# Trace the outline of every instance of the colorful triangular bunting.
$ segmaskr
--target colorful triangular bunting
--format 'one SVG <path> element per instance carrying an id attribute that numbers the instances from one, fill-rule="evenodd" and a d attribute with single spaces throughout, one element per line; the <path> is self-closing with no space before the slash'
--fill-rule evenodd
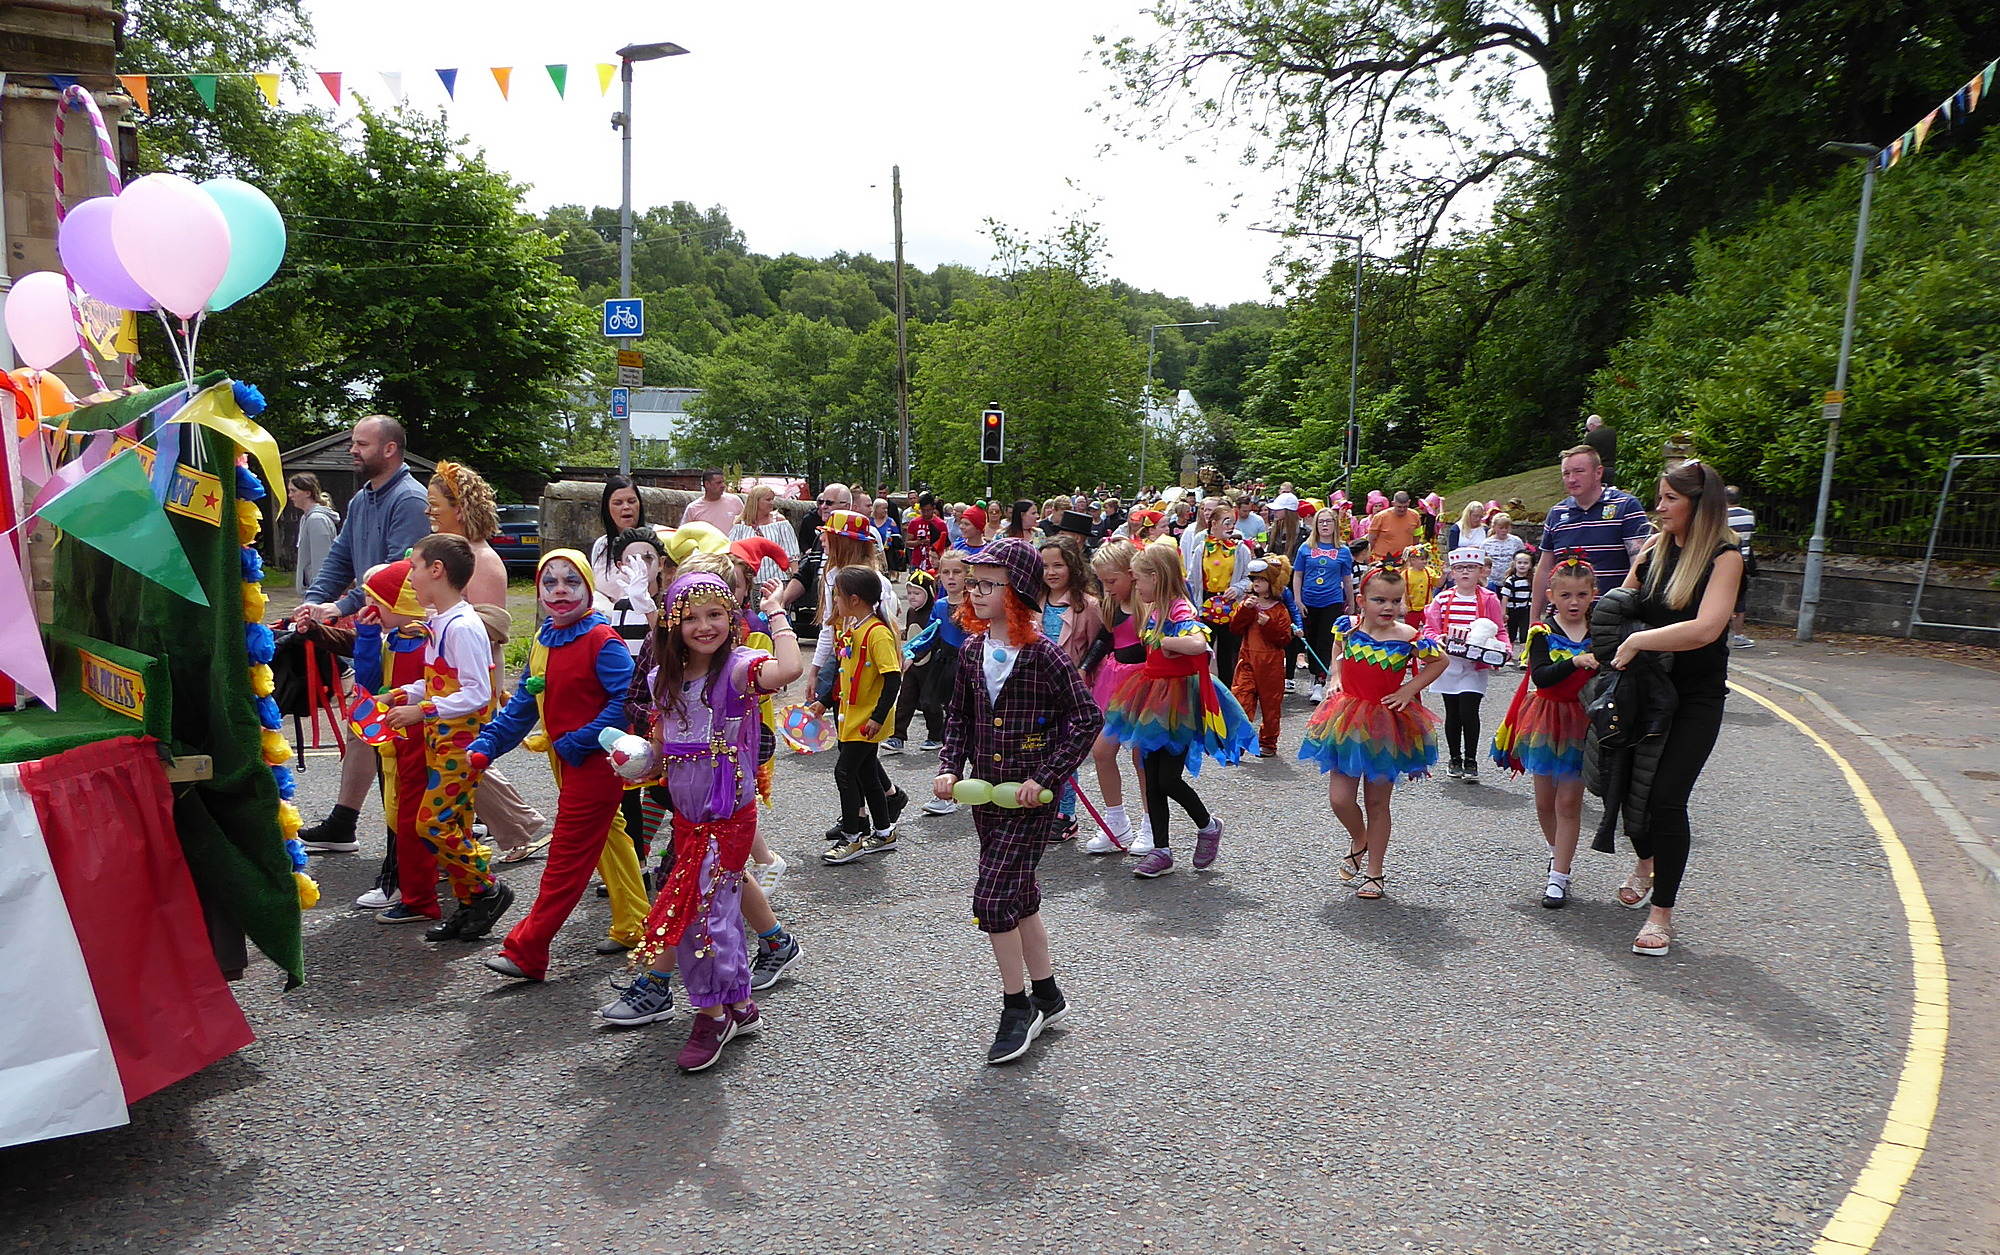
<path id="1" fill-rule="evenodd" d="M 491 67 L 490 71 L 504 99 L 509 97 L 510 80 L 512 67 Z"/>
<path id="2" fill-rule="evenodd" d="M 252 76 L 258 88 L 265 98 L 270 106 L 275 107 L 279 104 L 278 94 L 279 75 L 275 73 L 257 73 Z"/>
<path id="3" fill-rule="evenodd" d="M 455 87 L 458 70 L 454 68 L 442 68 L 435 71 L 446 91 L 449 98 L 455 99 Z"/>
<path id="4" fill-rule="evenodd" d="M 342 83 L 342 73 L 321 71 L 316 74 L 337 106 L 341 103 Z"/>
<path id="5" fill-rule="evenodd" d="M 598 63 L 596 67 L 597 75 L 600 86 L 600 95 L 607 95 L 611 83 L 617 72 L 618 66 L 614 63 Z"/>
<path id="6" fill-rule="evenodd" d="M 148 75 L 118 75 L 119 81 L 138 106 L 142 112 L 150 113 Z"/>
<path id="7" fill-rule="evenodd" d="M 1931 114 L 1919 121 L 1913 129 L 1915 137 L 1914 151 L 1921 151 L 1930 131 L 1938 119 L 1938 110 L 1933 110 Z"/>
<path id="8" fill-rule="evenodd" d="M 403 74 L 399 72 L 383 71 L 380 75 L 390 96 L 396 103 L 401 104 L 404 99 L 404 92 L 402 82 Z"/>
<path id="9" fill-rule="evenodd" d="M 216 105 L 217 76 L 210 74 L 191 74 L 189 78 L 190 83 L 209 110 L 213 111 Z"/>
<path id="10" fill-rule="evenodd" d="M 1977 110 L 1983 93 L 1982 76 L 1976 75 L 1960 90 L 1966 95 L 1968 110 Z"/>
<path id="11" fill-rule="evenodd" d="M 11 537 L 0 537 L 0 671 L 40 699 L 52 710 L 57 708 L 56 690 L 26 581 Z"/>
<path id="12" fill-rule="evenodd" d="M 186 599 L 204 606 L 210 604 L 171 524 L 153 494 L 136 455 L 118 455 L 40 509 L 42 519 Z"/>
<path id="13" fill-rule="evenodd" d="M 545 67 L 553 84 L 560 98 L 566 97 L 567 66 L 550 64 Z"/>

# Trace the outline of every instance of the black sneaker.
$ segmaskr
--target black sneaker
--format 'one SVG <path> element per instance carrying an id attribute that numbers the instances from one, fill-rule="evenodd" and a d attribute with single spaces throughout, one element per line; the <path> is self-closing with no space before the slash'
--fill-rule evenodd
<path id="1" fill-rule="evenodd" d="M 1463 777 L 1464 771 L 1462 759 L 1455 755 L 1450 758 L 1446 771 L 1447 778 L 1458 779 Z"/>
<path id="2" fill-rule="evenodd" d="M 1067 1007 L 1066 1000 L 1058 988 L 1052 998 L 1046 1000 L 1031 993 L 1031 1005 L 1042 1015 L 1042 1023 L 1036 1031 L 1038 1036 L 1041 1031 L 1054 1026 L 1066 1015 Z"/>
<path id="3" fill-rule="evenodd" d="M 892 832 L 896 829 L 902 814 L 907 808 L 910 796 L 906 790 L 898 789 L 895 793 L 886 799 L 888 815 L 886 823 L 882 825 L 882 830 Z"/>
<path id="4" fill-rule="evenodd" d="M 330 817 L 298 834 L 307 852 L 320 853 L 357 853 L 360 848 L 354 820 L 350 819 L 343 824 Z"/>
<path id="5" fill-rule="evenodd" d="M 775 948 L 759 942 L 752 963 L 751 991 L 762 991 L 775 984 L 789 966 L 802 956 L 802 948 L 793 936 L 787 933 Z"/>
<path id="6" fill-rule="evenodd" d="M 427 942 L 439 942 L 458 938 L 466 920 L 470 905 L 460 905 L 448 916 L 441 919 L 429 927 L 423 935 Z"/>
<path id="7" fill-rule="evenodd" d="M 457 934 L 458 939 L 470 941 L 486 936 L 515 899 L 514 893 L 505 882 L 495 881 L 489 891 L 476 897 L 462 908 L 459 914 L 468 916 Z"/>
<path id="8" fill-rule="evenodd" d="M 852 835 L 842 828 L 842 824 L 838 822 L 823 833 L 825 841 L 834 844 L 845 843 L 851 839 Z"/>
<path id="9" fill-rule="evenodd" d="M 1003 1064 L 1016 1060 L 1026 1053 L 1043 1024 L 1043 1013 L 1031 1003 L 1024 1008 L 1004 1003 L 997 1031 L 988 1055 L 988 1064 Z"/>

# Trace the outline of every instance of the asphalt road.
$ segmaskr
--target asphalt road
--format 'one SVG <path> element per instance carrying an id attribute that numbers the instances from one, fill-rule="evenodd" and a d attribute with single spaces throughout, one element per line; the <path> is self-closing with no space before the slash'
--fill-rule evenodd
<path id="1" fill-rule="evenodd" d="M 591 955 L 607 911 L 593 896 L 559 938 L 548 984 L 500 982 L 478 963 L 494 944 L 433 946 L 344 906 L 369 883 L 378 850 L 318 862 L 328 905 L 308 915 L 309 984 L 289 994 L 262 961 L 236 989 L 260 1040 L 233 1058 L 137 1106 L 130 1128 L 0 1153 L 0 1245 L 61 1252 L 1172 1251 L 1807 1251 L 1872 1147 L 1901 1066 L 1912 984 L 1903 918 L 1875 838 L 1833 764 L 1769 712 L 1733 697 L 1720 748 L 1696 797 L 1696 849 L 1672 957 L 1644 960 L 1626 949 L 1642 917 L 1611 902 L 1625 857 L 1580 856 L 1576 905 L 1557 913 L 1538 907 L 1543 857 L 1527 785 L 1488 772 L 1479 786 L 1433 779 L 1397 789 L 1388 899 L 1359 902 L 1338 887 L 1334 830 L 1320 776 L 1289 757 L 1203 772 L 1197 787 L 1229 827 L 1214 870 L 1135 882 L 1128 863 L 1058 847 L 1043 861 L 1045 908 L 1072 1014 L 1017 1067 L 983 1065 L 998 1005 L 987 947 L 968 919 L 974 848 L 970 815 L 906 821 L 903 850 L 885 859 L 826 869 L 815 858 L 834 808 L 830 760 L 785 758 L 767 831 L 795 867 L 777 903 L 808 957 L 764 1002 L 767 1027 L 698 1077 L 674 1069 L 685 1018 L 622 1034 L 591 1023 L 618 962 Z M 300 794 L 308 819 L 325 813 L 336 770 L 313 759 Z M 546 768 L 517 753 L 506 765 L 539 805 L 553 804 Z M 933 765 L 915 753 L 888 762 L 919 795 Z M 1284 754 L 1295 749 L 1309 710 L 1300 698 L 1287 715 Z M 1991 1251 L 1968 1224 L 1964 1243 L 1900 1249 Z M 505 873 L 526 898 L 541 864 Z M 1497 683 L 1484 709 L 1489 728 L 1506 704 Z"/>

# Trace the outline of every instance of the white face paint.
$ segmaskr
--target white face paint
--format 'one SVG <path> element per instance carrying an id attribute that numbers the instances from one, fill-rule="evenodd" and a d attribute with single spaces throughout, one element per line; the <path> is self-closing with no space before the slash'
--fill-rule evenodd
<path id="1" fill-rule="evenodd" d="M 582 573 L 567 559 L 556 558 L 544 564 L 538 578 L 538 591 L 542 605 L 558 627 L 565 627 L 581 618 L 591 608 L 588 586 Z"/>

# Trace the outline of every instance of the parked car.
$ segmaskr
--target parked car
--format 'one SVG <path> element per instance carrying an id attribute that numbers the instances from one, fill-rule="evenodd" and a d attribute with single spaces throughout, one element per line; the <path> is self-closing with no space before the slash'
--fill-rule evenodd
<path id="1" fill-rule="evenodd" d="M 503 559 L 510 573 L 533 574 L 541 552 L 539 532 L 540 510 L 538 504 L 497 505 L 499 532 L 491 538 L 492 545 Z"/>

